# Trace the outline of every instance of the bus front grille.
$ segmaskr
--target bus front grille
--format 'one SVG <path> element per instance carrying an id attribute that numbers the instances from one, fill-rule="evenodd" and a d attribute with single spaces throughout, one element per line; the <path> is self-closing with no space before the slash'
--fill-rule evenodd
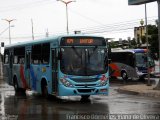
<path id="1" fill-rule="evenodd" d="M 77 84 L 74 86 L 79 87 L 87 87 L 96 86 L 96 84 Z"/>
<path id="2" fill-rule="evenodd" d="M 86 79 L 82 78 L 84 79 L 78 78 L 70 78 L 75 82 L 95 82 L 99 80 L 99 78 L 88 78 Z"/>
<path id="3" fill-rule="evenodd" d="M 77 89 L 79 93 L 89 93 L 94 92 L 94 89 Z"/>

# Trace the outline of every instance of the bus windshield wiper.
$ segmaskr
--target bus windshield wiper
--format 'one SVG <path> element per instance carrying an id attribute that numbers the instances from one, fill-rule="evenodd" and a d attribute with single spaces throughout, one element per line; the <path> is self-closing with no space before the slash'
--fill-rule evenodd
<path id="1" fill-rule="evenodd" d="M 73 45 L 72 48 L 75 54 L 80 58 L 81 58 L 81 56 L 77 51 Z"/>

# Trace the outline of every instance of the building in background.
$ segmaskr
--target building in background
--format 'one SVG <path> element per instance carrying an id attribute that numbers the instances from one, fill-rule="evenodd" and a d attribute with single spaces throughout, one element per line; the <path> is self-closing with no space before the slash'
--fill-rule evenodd
<path id="1" fill-rule="evenodd" d="M 146 29 L 145 31 L 145 26 L 140 26 L 138 27 L 134 27 L 134 37 L 137 43 L 138 44 L 142 44 L 143 42 L 144 36 L 145 38 L 145 33 Z"/>

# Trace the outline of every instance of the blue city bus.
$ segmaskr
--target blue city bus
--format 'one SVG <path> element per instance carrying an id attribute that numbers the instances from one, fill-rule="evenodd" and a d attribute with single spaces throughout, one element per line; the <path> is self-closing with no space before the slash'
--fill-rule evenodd
<path id="1" fill-rule="evenodd" d="M 90 95 L 96 95 L 103 94 L 108 95 L 109 83 L 108 63 L 106 63 L 107 59 L 108 53 L 106 40 L 102 37 L 98 36 L 76 35 L 65 35 L 63 36 L 58 36 L 46 38 L 44 39 L 31 41 L 23 43 L 19 43 L 11 45 L 5 47 L 4 54 L 4 77 L 8 84 L 14 86 L 16 92 L 23 90 L 27 90 L 28 89 L 33 90 L 45 96 L 51 95 L 58 96 L 80 96 L 83 98 L 89 98 Z"/>

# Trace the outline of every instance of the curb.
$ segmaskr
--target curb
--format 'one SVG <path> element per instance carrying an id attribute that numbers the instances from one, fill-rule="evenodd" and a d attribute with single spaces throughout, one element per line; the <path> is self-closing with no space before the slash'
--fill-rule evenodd
<path id="1" fill-rule="evenodd" d="M 160 94 L 152 93 L 139 93 L 139 95 L 149 97 L 160 98 Z"/>
<path id="2" fill-rule="evenodd" d="M 152 90 L 143 89 L 139 90 L 135 89 L 136 90 L 132 89 L 133 90 L 125 88 L 125 86 L 119 88 L 118 87 L 117 92 L 125 94 L 133 95 L 137 95 L 149 97 L 160 98 L 160 90 L 154 90 L 150 89 Z M 131 85 L 130 87 L 132 87 Z"/>
<path id="3" fill-rule="evenodd" d="M 139 93 L 139 92 L 128 90 L 126 90 L 119 88 L 118 87 L 117 92 L 127 94 L 134 95 L 138 95 Z"/>

